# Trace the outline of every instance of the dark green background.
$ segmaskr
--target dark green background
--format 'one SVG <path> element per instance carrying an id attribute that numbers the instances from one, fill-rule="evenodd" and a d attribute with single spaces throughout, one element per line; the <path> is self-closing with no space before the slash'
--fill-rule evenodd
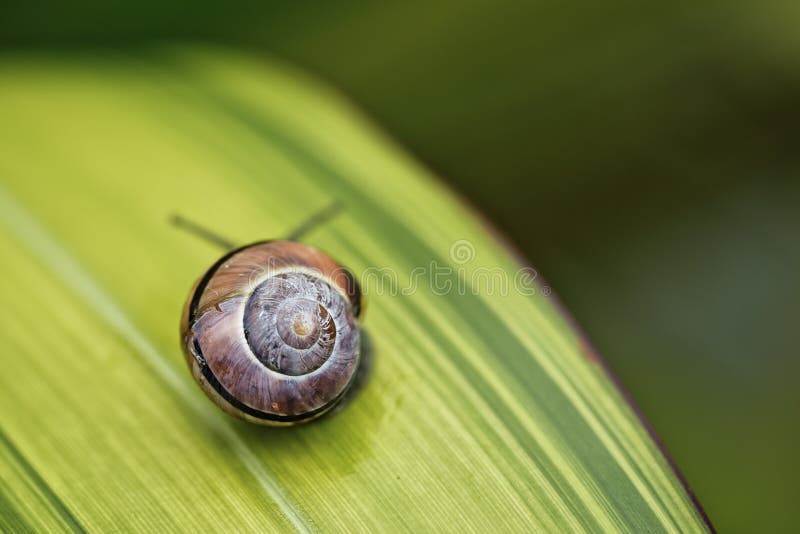
<path id="1" fill-rule="evenodd" d="M 659 5 L 639 2 L 574 5 L 539 2 L 440 2 L 295 4 L 178 2 L 97 2 L 80 5 L 53 1 L 4 3 L 0 10 L 0 44 L 5 48 L 133 47 L 169 40 L 223 43 L 286 57 L 339 87 L 407 147 L 477 205 L 515 241 L 560 294 L 656 428 L 720 530 L 764 532 L 789 529 L 795 522 L 799 399 L 797 391 L 800 307 L 800 4 L 795 0 L 768 2 L 677 1 Z"/>

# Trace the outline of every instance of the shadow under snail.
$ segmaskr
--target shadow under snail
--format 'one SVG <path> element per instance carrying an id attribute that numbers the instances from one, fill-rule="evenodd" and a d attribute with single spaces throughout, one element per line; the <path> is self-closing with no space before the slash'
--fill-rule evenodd
<path id="1" fill-rule="evenodd" d="M 326 254 L 296 239 L 331 213 L 320 212 L 285 240 L 264 241 L 231 250 L 210 267 L 194 286 L 184 307 L 180 329 L 182 347 L 192 375 L 208 397 L 228 414 L 259 425 L 286 426 L 313 420 L 333 408 L 343 397 L 353 383 L 360 363 L 360 335 L 358 322 L 361 310 L 361 290 L 354 276 Z M 187 221 L 176 217 L 173 222 L 229 249 L 233 248 L 230 243 Z"/>

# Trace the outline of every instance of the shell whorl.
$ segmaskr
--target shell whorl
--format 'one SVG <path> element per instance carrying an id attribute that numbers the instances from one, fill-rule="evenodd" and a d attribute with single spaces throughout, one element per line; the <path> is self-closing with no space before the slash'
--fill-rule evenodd
<path id="1" fill-rule="evenodd" d="M 357 318 L 360 308 L 360 293 L 352 275 L 323 253 L 311 247 L 296 242 L 277 241 L 257 244 L 235 251 L 218 262 L 198 283 L 189 300 L 182 324 L 183 344 L 187 359 L 193 374 L 209 397 L 228 413 L 261 424 L 289 424 L 314 418 L 336 404 L 352 382 L 361 356 Z"/>
<path id="2" fill-rule="evenodd" d="M 347 303 L 341 295 L 322 279 L 300 272 L 288 272 L 269 277 L 253 291 L 247 301 L 244 316 L 244 332 L 249 345 L 256 357 L 265 365 L 274 371 L 293 376 L 304 375 L 317 369 L 326 362 L 335 349 L 337 337 L 337 318 L 343 318 L 346 312 Z"/>

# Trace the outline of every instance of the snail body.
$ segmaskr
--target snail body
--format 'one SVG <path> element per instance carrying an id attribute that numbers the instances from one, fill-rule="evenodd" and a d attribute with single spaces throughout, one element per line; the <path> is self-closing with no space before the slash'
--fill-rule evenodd
<path id="1" fill-rule="evenodd" d="M 218 260 L 194 286 L 186 303 L 181 323 L 182 347 L 192 375 L 209 398 L 228 414 L 261 425 L 290 425 L 309 421 L 325 413 L 338 403 L 353 383 L 360 360 L 360 337 L 358 323 L 361 307 L 360 288 L 352 274 L 318 249 L 293 241 L 267 241 L 236 249 Z"/>

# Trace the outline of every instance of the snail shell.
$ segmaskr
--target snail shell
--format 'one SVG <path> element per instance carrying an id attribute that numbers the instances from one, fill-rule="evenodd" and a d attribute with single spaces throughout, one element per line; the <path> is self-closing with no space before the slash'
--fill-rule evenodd
<path id="1" fill-rule="evenodd" d="M 261 425 L 289 425 L 311 420 L 331 409 L 343 396 L 353 382 L 360 361 L 360 340 L 358 322 L 361 306 L 360 289 L 353 275 L 325 254 L 312 247 L 294 241 L 269 241 L 254 244 L 232 251 L 215 263 L 195 285 L 185 306 L 181 326 L 182 347 L 192 375 L 210 399 L 230 415 Z"/>

